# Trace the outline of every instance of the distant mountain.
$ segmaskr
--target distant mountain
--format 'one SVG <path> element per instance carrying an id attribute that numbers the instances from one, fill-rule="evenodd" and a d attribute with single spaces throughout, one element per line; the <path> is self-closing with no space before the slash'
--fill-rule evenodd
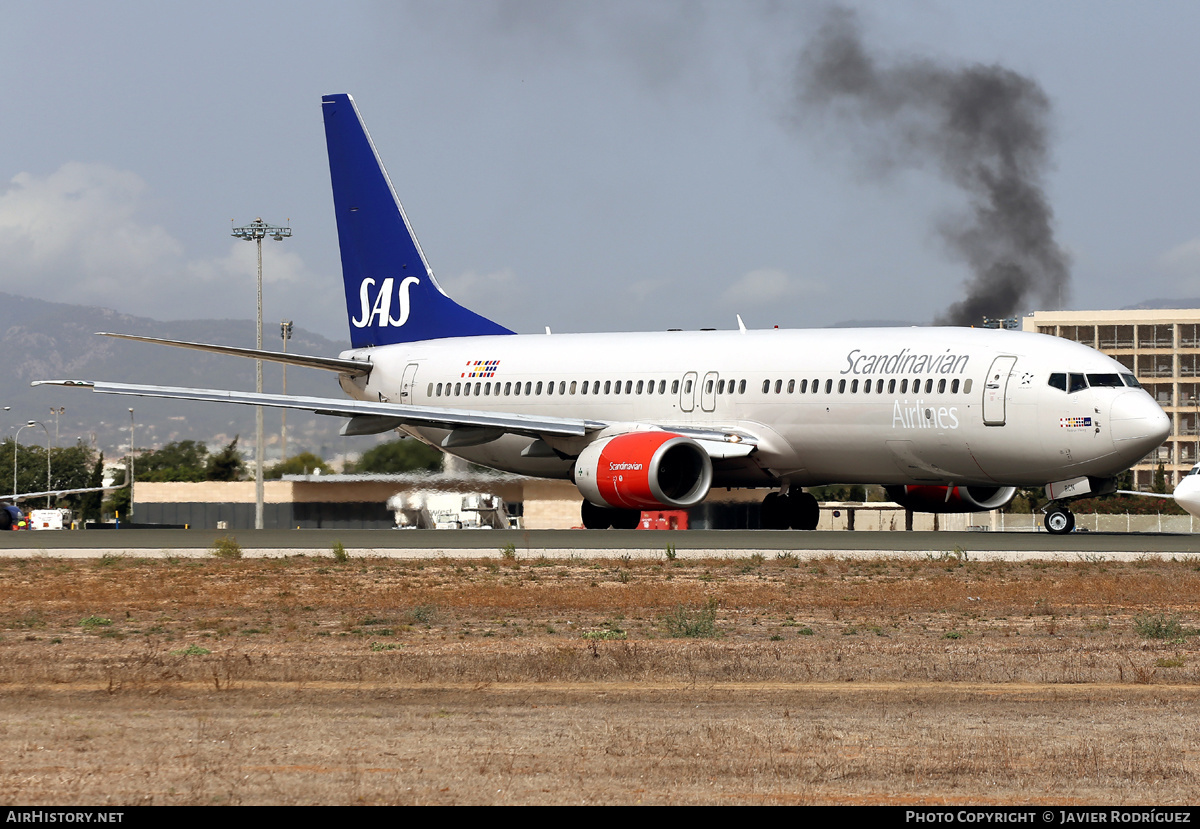
<path id="1" fill-rule="evenodd" d="M 256 341 L 254 320 L 192 320 L 165 322 L 122 314 L 100 307 L 80 306 L 0 293 L 0 347 L 9 368 L 0 381 L 0 405 L 11 409 L 0 413 L 0 435 L 8 436 L 30 419 L 43 422 L 53 442 L 56 421 L 51 408 L 65 407 L 58 419 L 59 444 L 64 446 L 81 439 L 111 457 L 123 453 L 130 440 L 130 406 L 134 409 L 134 438 L 139 448 L 154 448 L 174 440 L 190 439 L 221 445 L 240 435 L 239 448 L 253 449 L 256 416 L 252 407 L 114 396 L 57 387 L 30 387 L 30 381 L 41 379 L 87 379 L 212 388 L 255 389 L 254 360 L 94 336 L 103 331 L 253 347 Z M 328 458 L 344 452 L 360 452 L 378 443 L 378 438 L 344 438 L 338 435 L 341 419 L 288 412 L 288 454 L 309 450 Z M 339 398 L 343 396 L 333 373 L 292 367 L 287 370 L 288 393 Z M 288 344 L 288 352 L 335 356 L 349 346 L 296 327 Z M 265 409 L 265 442 L 268 459 L 279 456 L 280 411 Z M 282 366 L 264 363 L 264 392 L 281 392 Z M 278 321 L 264 322 L 264 348 L 283 349 Z M 21 443 L 44 443 L 45 435 L 37 427 L 22 432 Z"/>
<path id="2" fill-rule="evenodd" d="M 1126 306 L 1119 310 L 1146 310 L 1169 309 L 1193 309 L 1200 308 L 1200 298 L 1185 298 L 1183 299 L 1155 299 L 1149 300 L 1133 305 Z"/>

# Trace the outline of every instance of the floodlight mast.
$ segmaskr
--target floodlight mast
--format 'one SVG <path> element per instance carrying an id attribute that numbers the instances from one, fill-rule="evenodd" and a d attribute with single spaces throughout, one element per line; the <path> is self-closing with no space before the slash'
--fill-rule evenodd
<path id="1" fill-rule="evenodd" d="M 259 217 L 248 225 L 234 228 L 231 235 L 236 238 L 257 242 L 257 327 L 256 348 L 261 351 L 263 347 L 262 258 L 262 239 L 268 235 L 277 241 L 292 236 L 291 227 L 270 226 Z M 263 466 L 264 462 L 263 435 L 263 411 L 261 406 L 256 406 L 256 469 L 255 473 L 256 495 L 255 529 L 263 529 L 264 523 Z M 263 390 L 262 360 L 256 360 L 256 393 L 261 394 Z"/>

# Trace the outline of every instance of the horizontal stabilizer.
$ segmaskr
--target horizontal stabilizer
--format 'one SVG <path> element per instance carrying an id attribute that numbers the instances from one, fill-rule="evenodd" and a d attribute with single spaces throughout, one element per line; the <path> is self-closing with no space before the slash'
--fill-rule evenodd
<path id="1" fill-rule="evenodd" d="M 245 357 L 290 365 L 334 371 L 352 376 L 361 376 L 369 374 L 372 367 L 370 361 L 304 355 L 247 348 L 171 340 L 151 337 L 105 332 L 96 332 L 101 336 L 165 345 L 233 356 Z"/>

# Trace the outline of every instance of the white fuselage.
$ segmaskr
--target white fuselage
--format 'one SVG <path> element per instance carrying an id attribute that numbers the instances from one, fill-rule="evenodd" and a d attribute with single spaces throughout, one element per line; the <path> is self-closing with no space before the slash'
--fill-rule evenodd
<path id="1" fill-rule="evenodd" d="M 601 420 L 616 432 L 631 425 L 726 430 L 752 436 L 758 449 L 748 457 L 716 463 L 713 486 L 818 485 L 832 483 L 916 484 L 927 483 L 1034 486 L 1086 475 L 1108 478 L 1128 468 L 1163 440 L 1170 428 L 1166 415 L 1120 364 L 1093 349 L 1055 337 L 1014 331 L 955 328 L 892 328 L 479 336 L 425 341 L 344 352 L 343 357 L 368 356 L 374 366 L 369 377 L 341 380 L 343 388 L 356 399 L 470 410 Z M 571 478 L 571 460 L 521 455 L 535 439 L 511 434 L 486 443 L 451 450 L 467 460 L 507 471 L 544 477 Z M 1127 380 L 1069 391 L 1049 385 L 1051 374 L 1070 374 Z M 436 445 L 448 434 L 446 430 L 408 427 L 409 432 Z M 580 438 L 548 441 L 566 455 L 577 454 Z"/>

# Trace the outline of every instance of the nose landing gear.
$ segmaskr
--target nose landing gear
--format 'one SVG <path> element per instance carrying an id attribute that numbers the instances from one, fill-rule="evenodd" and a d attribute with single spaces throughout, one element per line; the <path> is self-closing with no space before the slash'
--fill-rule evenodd
<path id="1" fill-rule="evenodd" d="M 1053 505 L 1046 508 L 1044 516 L 1044 525 L 1047 531 L 1052 534 L 1066 534 L 1072 532 L 1075 527 L 1075 516 L 1066 506 Z"/>

